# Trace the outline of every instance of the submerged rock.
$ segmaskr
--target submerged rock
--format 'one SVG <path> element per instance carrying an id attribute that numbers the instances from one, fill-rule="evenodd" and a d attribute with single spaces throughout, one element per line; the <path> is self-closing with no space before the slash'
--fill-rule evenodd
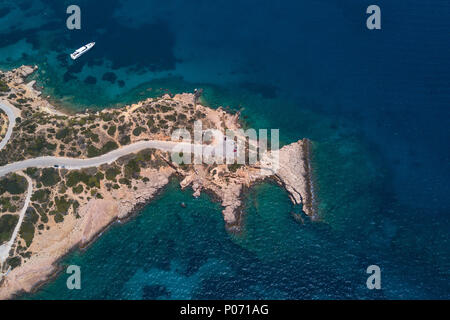
<path id="1" fill-rule="evenodd" d="M 104 75 L 103 73 L 102 80 L 112 82 L 110 83 L 115 83 L 115 82 L 117 78 L 116 74 L 112 72 L 106 72 Z"/>
<path id="2" fill-rule="evenodd" d="M 92 76 L 89 76 L 85 78 L 84 82 L 87 84 L 95 84 L 97 83 L 97 79 L 96 78 Z"/>

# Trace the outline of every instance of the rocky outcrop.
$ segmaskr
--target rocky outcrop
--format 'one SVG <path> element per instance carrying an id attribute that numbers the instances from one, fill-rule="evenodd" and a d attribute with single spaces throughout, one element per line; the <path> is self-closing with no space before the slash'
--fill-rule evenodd
<path id="1" fill-rule="evenodd" d="M 183 188 L 191 186 L 194 191 L 194 196 L 199 196 L 201 191 L 204 190 L 212 194 L 220 202 L 223 207 L 222 213 L 227 227 L 230 230 L 236 231 L 240 230 L 240 221 L 242 205 L 242 192 L 253 184 L 265 180 L 270 179 L 276 182 L 288 192 L 291 200 L 294 205 L 301 205 L 305 214 L 314 218 L 315 212 L 313 204 L 309 151 L 310 140 L 304 139 L 283 147 L 276 153 L 269 153 L 258 163 L 252 166 L 243 166 L 234 173 L 228 171 L 226 165 L 215 166 L 216 174 L 211 174 L 210 170 L 206 170 L 204 166 L 195 166 L 195 170 L 187 172 L 180 170 L 178 173 L 184 177 L 180 185 Z M 277 164 L 273 163 L 276 159 Z"/>
<path id="2" fill-rule="evenodd" d="M 277 151 L 266 152 L 258 163 L 238 166 L 223 164 L 209 164 L 179 165 L 172 162 L 166 154 L 159 153 L 158 157 L 164 160 L 159 164 L 140 168 L 140 177 L 131 176 L 129 186 L 122 185 L 116 189 L 109 189 L 103 181 L 98 192 L 103 198 L 88 198 L 80 204 L 77 215 L 67 215 L 62 223 L 51 222 L 51 227 L 36 234 L 28 250 L 33 253 L 29 259 L 19 267 L 14 268 L 0 283 L 0 299 L 11 298 L 14 294 L 24 291 L 28 292 L 54 275 L 57 270 L 57 262 L 73 248 L 84 247 L 93 241 L 101 232 L 115 221 L 126 218 L 156 196 L 163 187 L 168 184 L 170 176 L 176 174 L 180 179 L 181 188 L 192 188 L 194 197 L 200 196 L 201 192 L 209 192 L 223 207 L 222 213 L 227 229 L 238 232 L 241 226 L 243 192 L 256 183 L 270 179 L 286 189 L 293 204 L 301 205 L 306 215 L 312 217 L 316 216 L 311 179 L 310 140 L 304 139 L 285 146 Z M 193 94 L 179 94 L 172 98 L 166 94 L 162 99 L 185 107 L 186 113 L 190 110 L 187 106 L 195 104 L 195 114 L 200 112 L 202 120 L 210 124 L 209 128 L 215 128 L 223 133 L 227 129 L 240 129 L 239 114 L 230 114 L 220 108 L 212 109 L 195 103 Z M 39 108 L 42 112 L 54 113 L 52 106 L 33 89 L 33 84 L 25 85 L 22 80 L 36 69 L 30 67 L 22 67 L 3 74 L 10 83 L 20 82 L 16 89 L 23 91 L 23 96 L 32 100 L 30 108 Z M 128 115 L 138 111 L 144 104 L 138 103 L 124 108 Z M 121 165 L 128 161 L 125 156 L 116 162 Z M 159 140 L 169 140 L 170 136 L 161 136 Z M 65 195 L 74 196 L 67 189 Z M 212 144 L 223 143 L 223 141 L 213 141 Z"/>
<path id="3" fill-rule="evenodd" d="M 10 82 L 14 85 L 18 85 L 23 83 L 25 78 L 27 77 L 35 71 L 39 67 L 35 66 L 22 66 L 18 68 L 4 73 L 5 80 L 6 82 Z"/>
<path id="4" fill-rule="evenodd" d="M 302 205 L 304 213 L 311 217 L 315 215 L 315 211 L 313 207 L 312 186 L 311 180 L 310 157 L 310 142 L 308 139 L 304 139 L 284 147 L 280 151 L 280 167 L 274 175 L 277 182 L 288 191 L 291 201 L 297 205 Z"/>

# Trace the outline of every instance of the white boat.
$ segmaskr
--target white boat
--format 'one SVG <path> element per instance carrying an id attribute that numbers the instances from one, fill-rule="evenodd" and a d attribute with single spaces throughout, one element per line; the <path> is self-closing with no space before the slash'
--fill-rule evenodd
<path id="1" fill-rule="evenodd" d="M 74 60 L 78 58 L 93 47 L 95 44 L 95 42 L 90 42 L 92 43 L 87 44 L 84 46 L 78 49 L 69 56 Z"/>

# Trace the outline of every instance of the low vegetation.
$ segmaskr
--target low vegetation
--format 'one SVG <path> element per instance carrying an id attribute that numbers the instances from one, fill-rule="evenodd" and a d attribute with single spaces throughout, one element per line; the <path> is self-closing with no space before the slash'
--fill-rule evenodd
<path id="1" fill-rule="evenodd" d="M 15 174 L 11 174 L 7 176 L 0 179 L 0 195 L 2 195 L 6 192 L 10 192 L 8 193 L 15 195 L 24 193 L 27 187 L 27 182 L 25 178 L 19 175 Z"/>
<path id="2" fill-rule="evenodd" d="M 9 240 L 11 237 L 19 218 L 17 215 L 5 214 L 0 217 L 0 244 L 4 242 Z"/>
<path id="3" fill-rule="evenodd" d="M 0 92 L 8 92 L 9 90 L 9 88 L 7 84 L 1 79 L 0 80 Z"/>

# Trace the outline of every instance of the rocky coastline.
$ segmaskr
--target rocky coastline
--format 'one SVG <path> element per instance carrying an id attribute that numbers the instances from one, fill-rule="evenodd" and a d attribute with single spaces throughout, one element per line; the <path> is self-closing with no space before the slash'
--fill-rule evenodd
<path id="1" fill-rule="evenodd" d="M 99 179 L 98 183 L 88 194 L 86 185 L 80 195 L 65 186 L 70 176 L 70 170 L 58 169 L 59 184 L 55 184 L 52 190 L 52 195 L 64 187 L 68 201 L 76 201 L 79 207 L 70 210 L 63 216 L 63 221 L 58 223 L 50 218 L 47 228 L 35 233 L 32 242 L 27 249 L 30 254 L 16 267 L 0 280 L 0 299 L 10 299 L 25 292 L 32 292 L 54 277 L 58 273 L 60 260 L 73 250 L 85 248 L 96 239 L 110 226 L 117 221 L 125 222 L 162 191 L 172 177 L 178 177 L 182 189 L 191 188 L 196 198 L 203 192 L 207 192 L 223 206 L 222 212 L 226 228 L 231 232 L 240 232 L 243 213 L 243 196 L 246 190 L 255 184 L 270 180 L 274 181 L 288 192 L 290 199 L 294 205 L 302 206 L 304 213 L 313 219 L 316 215 L 312 183 L 311 152 L 311 140 L 302 139 L 283 147 L 278 151 L 279 167 L 276 172 L 262 169 L 270 168 L 271 151 L 255 165 L 245 165 L 233 170 L 226 164 L 211 166 L 196 164 L 185 166 L 171 163 L 168 153 L 158 151 L 150 153 L 149 160 L 137 160 L 142 164 L 137 175 L 133 173 L 128 177 L 123 173 L 123 179 L 129 180 L 111 189 L 111 183 L 106 179 Z M 140 102 L 123 108 L 123 117 L 130 119 L 137 110 L 158 104 L 177 105 L 176 109 L 187 113 L 194 108 L 194 112 L 189 112 L 194 118 L 200 110 L 202 119 L 208 122 L 211 128 L 223 129 L 227 128 L 240 129 L 239 114 L 231 115 L 220 109 L 212 109 L 195 103 L 195 97 L 191 94 L 181 94 L 173 97 L 165 96 L 159 99 Z M 22 113 L 29 109 L 52 115 L 56 118 L 66 118 L 70 121 L 81 116 L 64 114 L 40 96 L 40 92 L 34 89 L 34 83 L 25 83 L 24 79 L 33 72 L 36 68 L 25 66 L 3 74 L 3 79 L 10 87 L 12 93 L 0 98 L 8 101 L 20 109 L 16 98 L 10 99 L 11 95 L 21 91 L 28 105 L 22 109 Z M 110 165 L 105 165 L 90 171 L 91 176 L 104 175 L 116 167 L 125 172 L 129 163 L 143 154 L 137 154 L 130 158 L 119 159 Z M 32 177 L 38 184 L 43 175 L 40 168 Z M 154 136 L 143 134 L 133 140 L 146 139 Z M 161 139 L 170 139 L 166 134 L 154 133 Z M 114 142 L 120 143 L 116 133 Z M 102 136 L 99 130 L 100 141 Z"/>

